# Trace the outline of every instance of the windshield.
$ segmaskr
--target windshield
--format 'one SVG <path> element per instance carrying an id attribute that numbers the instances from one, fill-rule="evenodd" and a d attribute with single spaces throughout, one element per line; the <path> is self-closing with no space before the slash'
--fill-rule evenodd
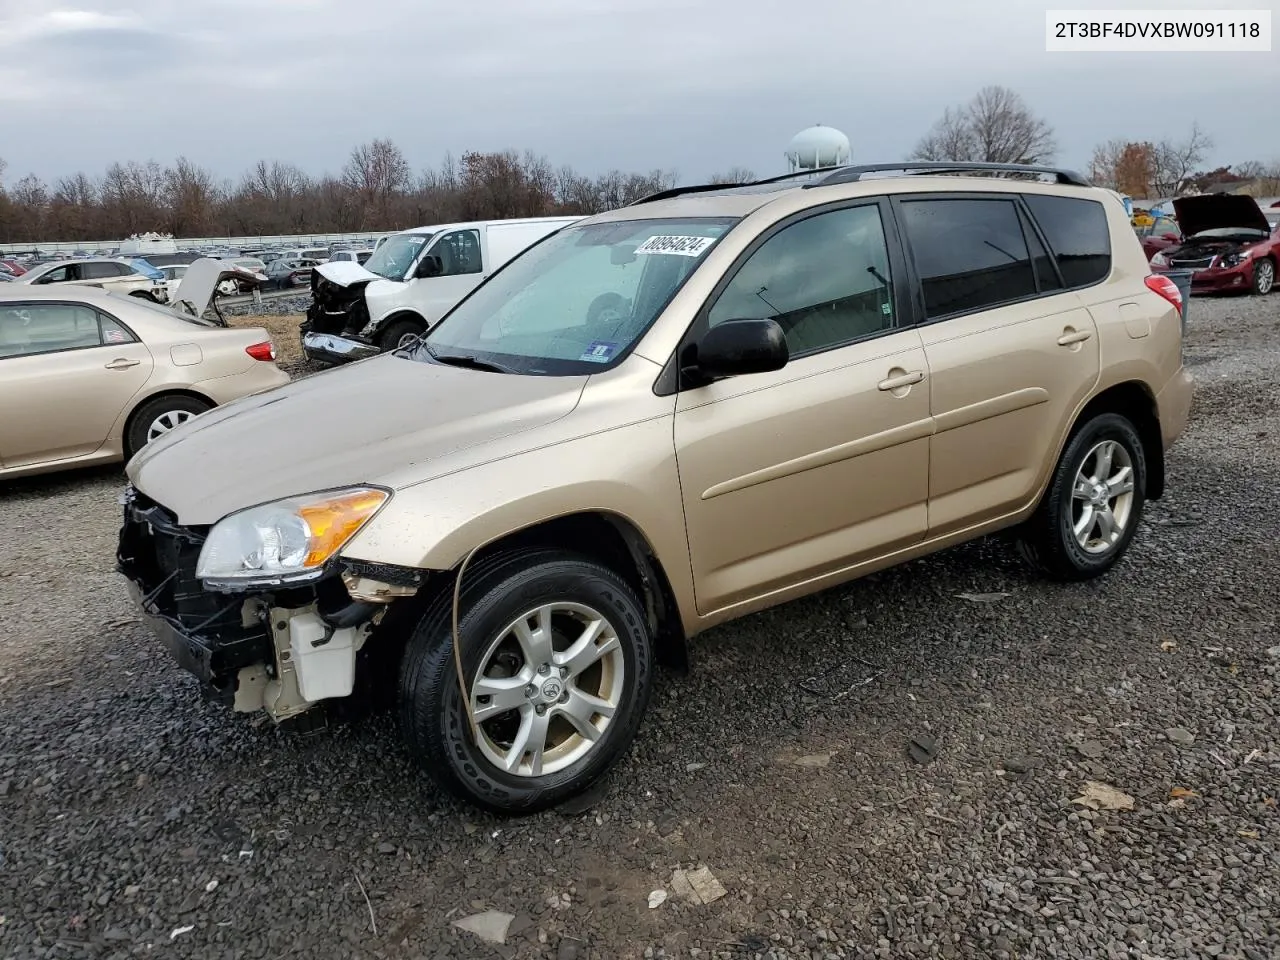
<path id="1" fill-rule="evenodd" d="M 516 373 L 543 375 L 577 375 L 596 372 L 621 359 L 653 322 L 671 298 L 734 221 L 730 218 L 626 221 L 567 227 L 521 254 L 455 308 L 413 350 L 414 359 L 456 362 L 460 359 Z"/>
<path id="2" fill-rule="evenodd" d="M 433 237 L 432 231 L 423 233 L 401 234 L 390 237 L 376 251 L 364 265 L 367 270 L 387 279 L 402 280 L 424 246 Z"/>

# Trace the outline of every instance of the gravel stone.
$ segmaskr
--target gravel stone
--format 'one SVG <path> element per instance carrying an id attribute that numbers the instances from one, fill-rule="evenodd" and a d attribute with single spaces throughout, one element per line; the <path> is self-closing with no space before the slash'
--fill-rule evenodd
<path id="1" fill-rule="evenodd" d="M 1189 431 L 1169 453 L 1166 498 L 1149 504 L 1129 557 L 1098 582 L 1067 586 L 1038 580 L 994 537 L 713 629 L 695 642 L 690 676 L 661 675 L 634 752 L 579 811 L 500 820 L 440 797 L 400 746 L 393 712 L 377 712 L 303 737 L 208 703 L 141 624 L 113 567 L 121 472 L 113 468 L 10 481 L 0 488 L 0 957 L 15 960 L 158 955 L 177 960 L 500 957 L 809 958 L 986 957 L 1273 960 L 1280 952 L 1280 841 L 1273 798 L 1280 797 L 1280 651 L 1280 296 L 1193 299 L 1185 353 L 1198 385 Z M 707 905 L 674 897 L 648 911 L 648 892 L 708 863 L 728 892 Z M 486 945 L 452 922 L 484 910 L 515 917 L 504 945 Z M 1112 784 L 1134 798 L 1133 810 L 1091 810 L 1070 802 L 1090 779 Z M 945 746 L 925 765 L 904 757 L 904 739 L 919 734 Z M 835 753 L 828 766 L 806 769 L 777 759 Z M 1191 750 L 1165 736 L 1172 729 L 1198 732 Z M 1089 739 L 1107 748 L 1093 759 L 1070 748 Z M 1006 593 L 998 602 L 963 602 L 957 594 Z M 812 677 L 833 678 L 816 696 Z"/>

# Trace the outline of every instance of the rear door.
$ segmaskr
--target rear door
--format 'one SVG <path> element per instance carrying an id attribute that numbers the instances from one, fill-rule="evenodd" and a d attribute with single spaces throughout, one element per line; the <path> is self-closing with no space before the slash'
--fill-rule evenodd
<path id="1" fill-rule="evenodd" d="M 1026 506 L 1037 494 L 1046 461 L 1054 456 L 1061 427 L 1091 391 L 1099 375 L 1099 343 L 1093 319 L 1075 292 L 1068 290 L 1039 233 L 1017 194 L 908 194 L 893 201 L 910 253 L 923 319 L 920 332 L 931 375 L 931 412 L 936 426 L 929 457 L 929 537 L 942 536 L 1008 514 Z"/>
<path id="2" fill-rule="evenodd" d="M 0 460 L 7 468 L 85 456 L 97 451 L 109 437 L 113 426 L 152 373 L 153 362 L 149 351 L 124 324 L 84 304 L 39 301 L 23 303 L 7 302 L 0 304 L 0 411 L 21 411 L 21 415 L 0 416 Z"/>

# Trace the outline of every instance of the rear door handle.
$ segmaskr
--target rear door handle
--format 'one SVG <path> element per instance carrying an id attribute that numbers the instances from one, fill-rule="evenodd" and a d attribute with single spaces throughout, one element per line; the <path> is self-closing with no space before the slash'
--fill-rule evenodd
<path id="1" fill-rule="evenodd" d="M 924 371 L 915 371 L 890 377 L 878 383 L 879 391 L 891 391 L 911 386 L 920 382 L 924 379 Z"/>
<path id="2" fill-rule="evenodd" d="M 1057 339 L 1057 345 L 1068 346 L 1088 340 L 1092 335 L 1091 331 L 1087 330 L 1072 330 L 1065 333 Z"/>
<path id="3" fill-rule="evenodd" d="M 121 358 L 118 358 L 113 360 L 105 365 L 106 369 L 119 370 L 126 369 L 138 365 L 141 361 Z"/>

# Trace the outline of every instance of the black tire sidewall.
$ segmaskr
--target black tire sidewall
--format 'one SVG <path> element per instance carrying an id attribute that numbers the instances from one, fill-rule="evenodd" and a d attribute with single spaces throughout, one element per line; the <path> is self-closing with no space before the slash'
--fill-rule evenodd
<path id="1" fill-rule="evenodd" d="M 186 411 L 197 415 L 211 409 L 212 405 L 207 402 L 191 396 L 170 396 L 155 399 L 147 402 L 134 413 L 130 420 L 126 438 L 126 456 L 133 456 L 146 445 L 149 426 L 156 418 L 166 412 L 175 411 Z"/>
<path id="2" fill-rule="evenodd" d="M 1109 569 L 1124 555 L 1140 524 L 1145 500 L 1147 473 L 1144 449 L 1137 431 L 1127 419 L 1117 414 L 1108 413 L 1097 416 L 1076 433 L 1065 451 L 1055 475 L 1049 514 L 1057 549 L 1072 568 L 1083 574 L 1095 575 Z M 1135 488 L 1130 518 L 1120 539 L 1112 549 L 1102 554 L 1089 554 L 1079 544 L 1072 529 L 1071 518 L 1072 497 L 1075 479 L 1087 455 L 1099 443 L 1108 439 L 1124 445 L 1133 464 Z"/>
<path id="3" fill-rule="evenodd" d="M 391 323 L 379 334 L 378 339 L 379 348 L 383 352 L 388 352 L 397 348 L 400 339 L 406 334 L 412 332 L 418 335 L 425 330 L 425 325 L 413 320 L 401 319 Z"/>
<path id="4" fill-rule="evenodd" d="M 583 758 L 563 770 L 537 778 L 512 776 L 494 765 L 473 741 L 458 686 L 452 648 L 451 603 L 445 617 L 426 617 L 409 644 L 426 646 L 417 662 L 418 682 L 402 674 L 402 696 L 411 689 L 410 699 L 402 703 L 402 718 L 410 727 L 409 734 L 425 752 L 439 781 L 457 795 L 493 810 L 503 812 L 531 812 L 551 806 L 591 786 L 629 749 L 647 706 L 652 682 L 653 657 L 650 633 L 638 599 L 619 577 L 589 561 L 573 559 L 545 559 L 485 584 L 483 591 L 460 612 L 459 622 L 464 676 L 471 683 L 487 648 L 498 633 L 521 614 L 549 602 L 580 602 L 597 610 L 607 618 L 619 636 L 625 666 L 621 703 L 597 745 Z M 410 655 L 406 660 L 407 667 L 416 659 Z"/>

